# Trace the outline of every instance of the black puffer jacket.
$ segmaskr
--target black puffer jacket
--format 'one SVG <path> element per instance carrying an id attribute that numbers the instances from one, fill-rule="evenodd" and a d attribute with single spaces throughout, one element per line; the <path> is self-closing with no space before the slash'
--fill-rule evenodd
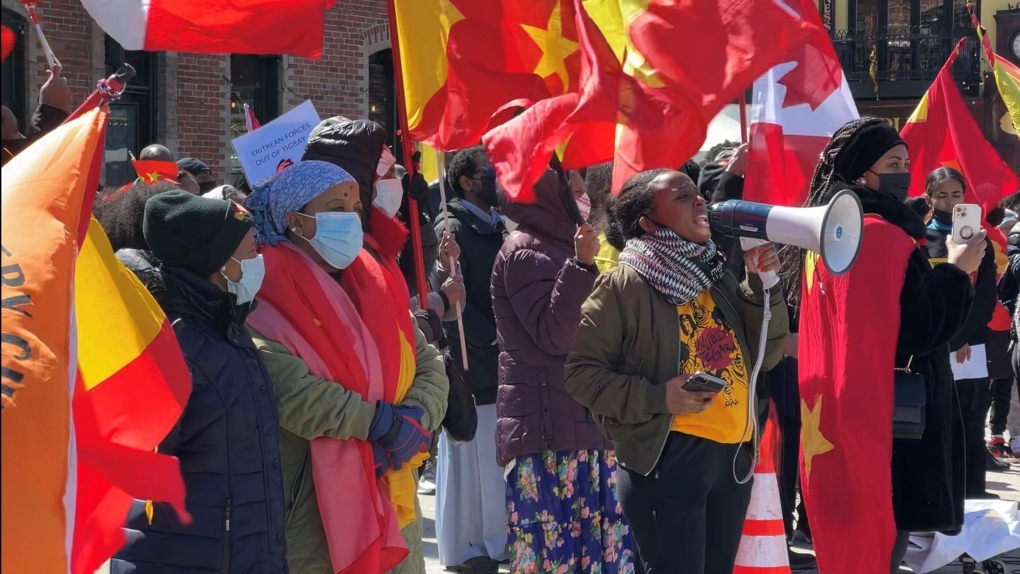
<path id="1" fill-rule="evenodd" d="M 183 527 L 170 507 L 156 503 L 151 524 L 145 514 L 145 501 L 135 500 L 127 518 L 126 529 L 128 541 L 111 563 L 111 574 L 156 572 L 171 574 L 206 572 L 260 574 L 287 573 L 284 531 L 284 499 L 273 388 L 244 323 L 248 308 L 235 306 L 235 297 L 221 291 L 207 280 L 180 269 L 148 269 L 149 259 L 141 252 L 118 253 L 147 284 L 171 322 L 192 377 L 192 391 L 179 422 L 159 446 L 159 452 L 178 457 L 186 489 L 186 507 L 194 522 Z"/>
<path id="2" fill-rule="evenodd" d="M 459 263 L 465 286 L 466 300 L 462 313 L 469 369 L 461 375 L 475 397 L 477 405 L 487 405 L 496 403 L 498 383 L 498 364 L 499 350 L 490 288 L 493 266 L 500 251 L 507 233 L 501 222 L 497 228 L 476 216 L 463 205 L 463 200 L 458 198 L 448 202 L 448 212 L 451 233 L 456 239 L 461 250 Z M 455 370 L 460 371 L 462 363 L 458 329 L 456 322 L 448 322 L 444 325 Z M 441 213 L 435 224 L 436 234 L 441 235 L 445 227 L 445 219 Z"/>

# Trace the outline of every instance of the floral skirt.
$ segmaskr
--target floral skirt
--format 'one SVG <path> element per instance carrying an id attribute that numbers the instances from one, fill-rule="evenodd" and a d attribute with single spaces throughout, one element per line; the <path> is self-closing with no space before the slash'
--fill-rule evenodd
<path id="1" fill-rule="evenodd" d="M 624 518 L 616 492 L 617 463 L 612 451 L 551 451 L 518 457 L 507 478 L 507 518 L 511 564 L 510 569 L 514 573 L 591 574 L 627 574 L 641 571 L 636 545 Z"/>

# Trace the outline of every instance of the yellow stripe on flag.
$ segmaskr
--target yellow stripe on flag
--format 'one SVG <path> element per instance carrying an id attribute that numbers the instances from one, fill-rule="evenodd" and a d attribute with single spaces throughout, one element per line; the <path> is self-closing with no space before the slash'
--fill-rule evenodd
<path id="1" fill-rule="evenodd" d="M 917 123 L 926 121 L 928 116 L 928 107 L 929 103 L 928 100 L 929 96 L 927 92 L 926 92 L 917 106 L 907 121 L 907 123 Z"/>
<path id="2" fill-rule="evenodd" d="M 997 86 L 1012 122 L 1015 134 L 1020 136 L 1020 69 L 1008 62 L 1000 56 L 996 55 L 993 70 Z"/>
<path id="3" fill-rule="evenodd" d="M 421 163 L 420 161 L 421 172 L 425 180 L 430 183 L 437 180 L 439 175 L 435 149 L 428 145 L 419 143 L 416 148 L 421 152 Z"/>
<path id="4" fill-rule="evenodd" d="M 96 219 L 91 218 L 87 235 L 76 263 L 75 286 L 76 300 L 80 302 L 75 308 L 79 336 L 78 355 L 86 391 L 91 389 L 122 369 L 141 355 L 155 338 L 161 329 L 165 316 L 155 300 L 139 289 L 138 279 L 116 259 L 107 237 Z"/>
<path id="5" fill-rule="evenodd" d="M 414 130 L 422 120 L 426 103 L 445 85 L 448 73 L 447 45 L 450 28 L 465 17 L 449 0 L 394 0 L 394 6 L 399 44 L 399 55 L 403 76 L 405 104 L 407 110 L 409 130 Z"/>

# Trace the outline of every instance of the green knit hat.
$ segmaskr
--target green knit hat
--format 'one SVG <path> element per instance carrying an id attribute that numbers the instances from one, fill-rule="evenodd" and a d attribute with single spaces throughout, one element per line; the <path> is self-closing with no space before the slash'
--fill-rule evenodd
<path id="1" fill-rule="evenodd" d="M 251 214 L 232 201 L 206 198 L 178 190 L 156 195 L 146 201 L 143 225 L 143 235 L 152 253 L 166 266 L 182 268 L 202 277 L 208 277 L 223 267 L 237 249 L 245 235 L 252 229 L 254 220 Z"/>

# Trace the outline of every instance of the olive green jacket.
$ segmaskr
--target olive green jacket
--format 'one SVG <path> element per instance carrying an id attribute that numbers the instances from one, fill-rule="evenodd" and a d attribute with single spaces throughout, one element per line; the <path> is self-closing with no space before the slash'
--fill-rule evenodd
<path id="1" fill-rule="evenodd" d="M 286 504 L 286 535 L 288 564 L 291 574 L 332 574 L 332 569 L 312 477 L 309 440 L 321 437 L 329 437 L 341 440 L 356 439 L 366 440 L 376 409 L 374 403 L 366 402 L 358 393 L 347 390 L 342 385 L 311 374 L 303 360 L 293 355 L 282 345 L 270 340 L 249 327 L 274 386 L 280 431 L 280 447 Z M 432 432 L 439 427 L 446 413 L 449 385 L 442 356 L 433 346 L 427 344 L 421 332 L 416 329 L 416 371 L 414 381 L 401 404 L 419 406 L 424 409 L 423 426 Z M 424 574 L 420 517 L 401 531 L 412 553 L 396 571 L 402 574 Z"/>
<path id="2" fill-rule="evenodd" d="M 617 460 L 628 469 L 646 475 L 654 470 L 670 432 L 672 417 L 667 408 L 665 383 L 678 375 L 680 339 L 677 310 L 631 267 L 622 265 L 597 278 L 594 290 L 582 307 L 582 321 L 565 364 L 565 388 L 577 401 L 590 410 L 602 431 L 614 444 Z M 727 273 L 711 290 L 713 300 L 733 330 L 742 353 L 749 366 L 755 363 L 764 311 L 762 285 L 757 275 L 749 275 L 749 282 L 739 283 L 732 274 Z M 783 342 L 788 332 L 789 318 L 781 289 L 777 286 L 770 297 L 771 318 L 768 328 L 763 370 L 774 367 L 783 358 Z"/>

